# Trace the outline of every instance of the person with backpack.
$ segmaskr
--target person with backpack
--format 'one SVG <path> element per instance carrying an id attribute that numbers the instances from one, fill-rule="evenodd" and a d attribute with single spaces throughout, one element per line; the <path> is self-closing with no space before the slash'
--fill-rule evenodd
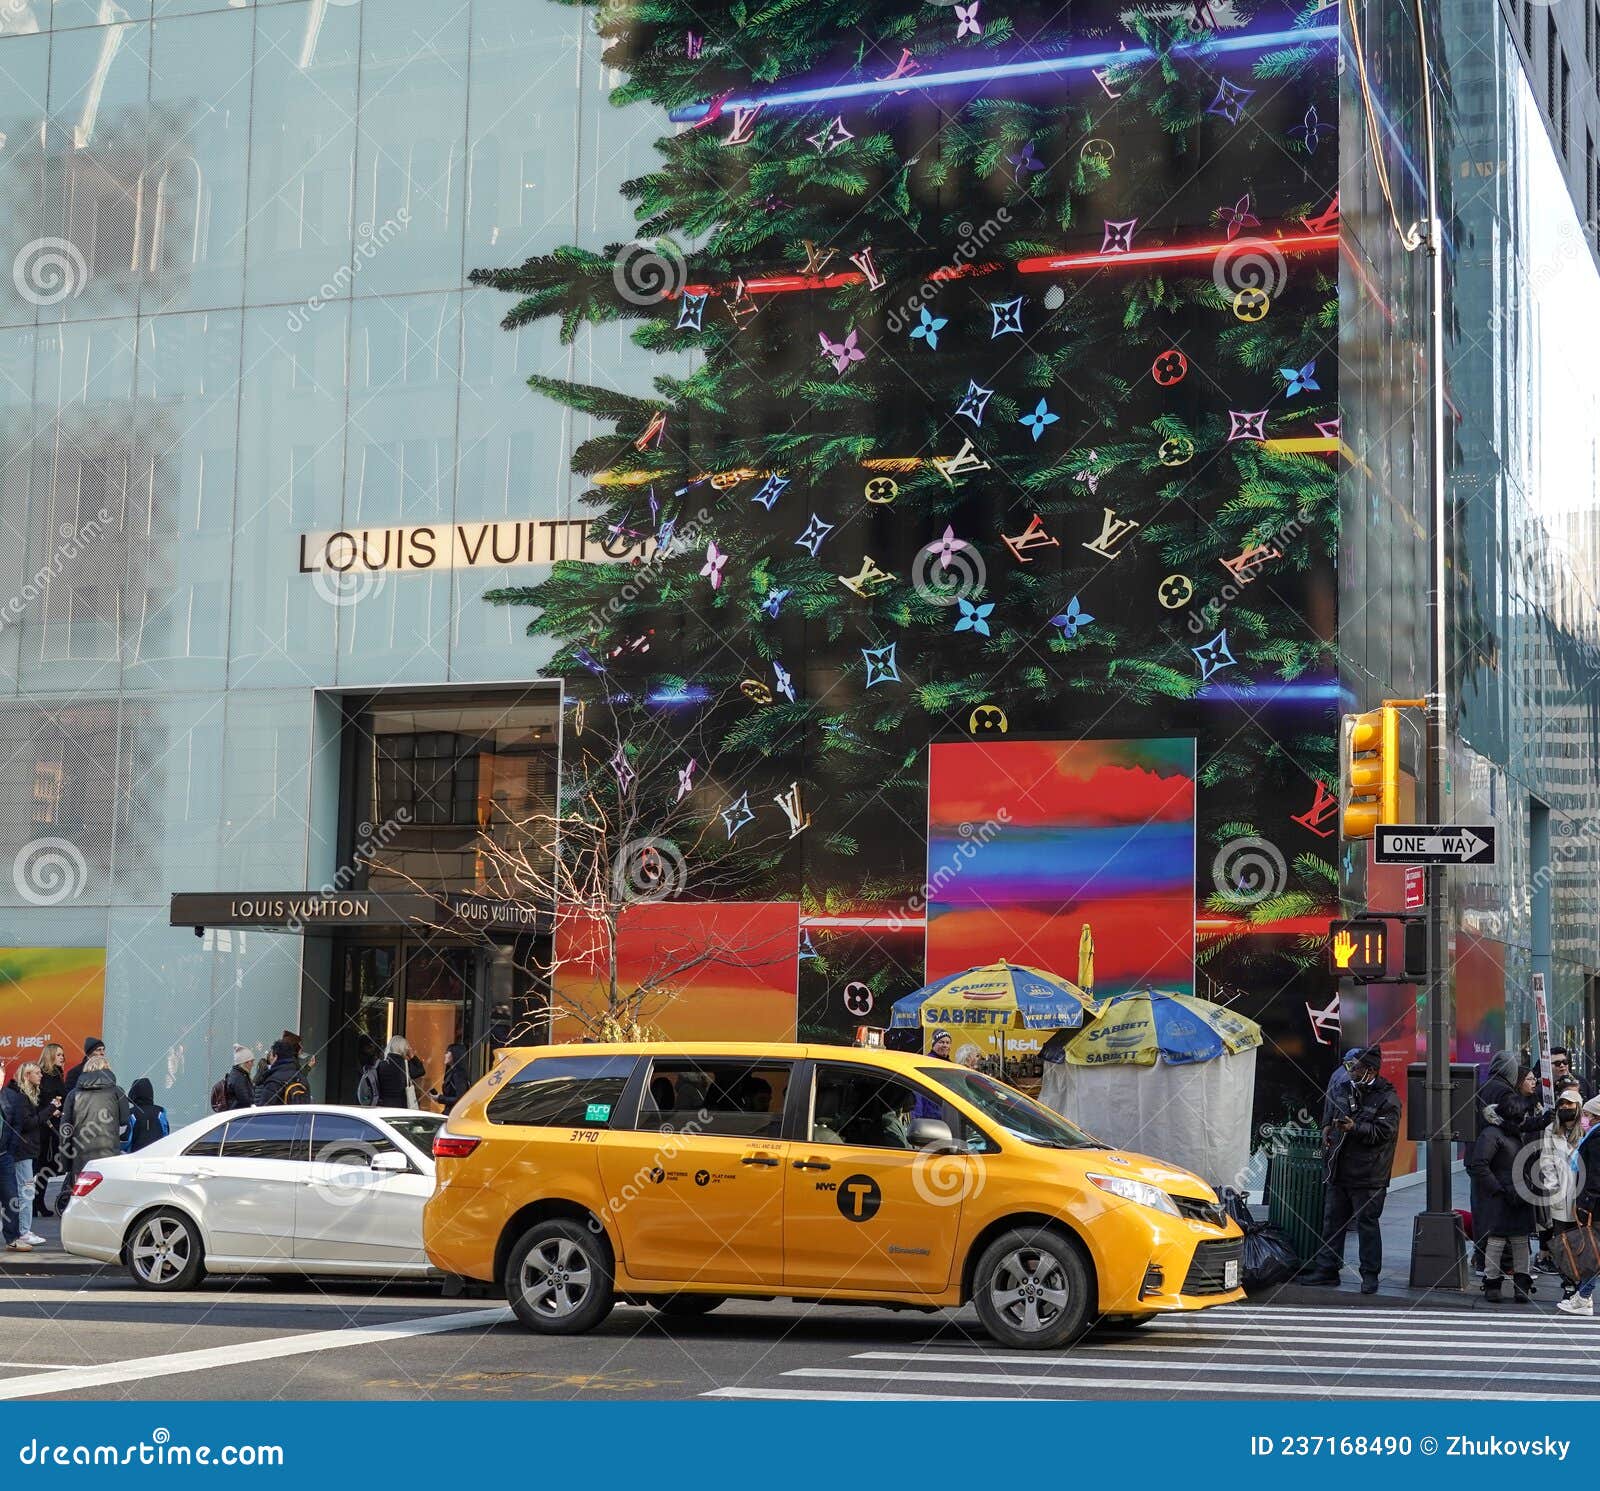
<path id="1" fill-rule="evenodd" d="M 87 1057 L 77 1084 L 69 1093 L 63 1108 L 61 1130 L 63 1147 L 68 1157 L 68 1175 L 73 1178 L 89 1163 L 118 1153 L 132 1120 L 132 1111 L 128 1096 L 118 1085 L 103 1049 Z M 70 1186 L 58 1201 L 58 1211 L 64 1210 L 70 1197 Z"/>
<path id="2" fill-rule="evenodd" d="M 259 1107 L 289 1104 L 302 1104 L 310 1102 L 311 1094 L 305 1082 L 293 1049 L 280 1040 L 272 1044 L 268 1069 L 254 1089 L 253 1105 Z"/>
<path id="3" fill-rule="evenodd" d="M 236 1044 L 233 1048 L 233 1065 L 213 1086 L 210 1096 L 211 1111 L 218 1113 L 248 1108 L 254 1106 L 254 1089 L 250 1071 L 255 1055 L 248 1047 Z"/>
<path id="4" fill-rule="evenodd" d="M 128 1096 L 132 1113 L 132 1122 L 127 1143 L 127 1152 L 136 1152 L 171 1133 L 166 1110 L 154 1101 L 153 1085 L 149 1078 L 143 1076 L 131 1085 Z"/>

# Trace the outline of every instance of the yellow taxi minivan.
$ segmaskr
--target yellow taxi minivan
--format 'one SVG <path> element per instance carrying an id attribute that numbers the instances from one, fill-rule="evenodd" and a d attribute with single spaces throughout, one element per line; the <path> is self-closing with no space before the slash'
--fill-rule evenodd
<path id="1" fill-rule="evenodd" d="M 1134 1322 L 1240 1300 L 1241 1234 L 1204 1181 L 1181 1169 L 1103 1145 L 1048 1109 L 985 1075 L 923 1055 L 830 1046 L 714 1044 L 571 1045 L 507 1050 L 453 1111 L 434 1143 L 437 1185 L 424 1213 L 424 1242 L 431 1262 L 444 1272 L 501 1285 L 520 1322 L 537 1333 L 568 1334 L 595 1328 L 620 1300 L 683 1316 L 704 1314 L 731 1297 L 934 1308 L 974 1304 L 986 1332 L 1008 1347 L 1056 1348 L 1105 1318 Z"/>

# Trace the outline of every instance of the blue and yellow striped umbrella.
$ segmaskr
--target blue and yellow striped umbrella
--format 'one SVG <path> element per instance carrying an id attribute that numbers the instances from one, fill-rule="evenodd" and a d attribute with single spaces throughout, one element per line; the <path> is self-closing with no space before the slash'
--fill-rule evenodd
<path id="1" fill-rule="evenodd" d="M 892 1028 L 976 1025 L 1052 1030 L 1076 1029 L 1095 1016 L 1101 1006 L 1088 992 L 1057 974 L 1001 961 L 942 978 L 895 1002 L 890 1013 Z"/>
<path id="2" fill-rule="evenodd" d="M 1097 1021 L 1065 1043 L 1064 1056 L 1067 1062 L 1081 1067 L 1119 1064 L 1154 1065 L 1158 1055 L 1170 1064 L 1196 1064 L 1261 1045 L 1260 1025 L 1222 1006 L 1190 995 L 1146 989 L 1111 997 L 1100 1006 Z"/>

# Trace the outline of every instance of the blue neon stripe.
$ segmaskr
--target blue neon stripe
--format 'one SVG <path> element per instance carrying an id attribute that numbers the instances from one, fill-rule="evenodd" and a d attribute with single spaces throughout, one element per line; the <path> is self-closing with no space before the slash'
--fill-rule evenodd
<path id="1" fill-rule="evenodd" d="M 1086 71 L 1099 67 L 1136 65 L 1156 60 L 1158 54 L 1150 47 L 986 65 L 945 72 L 917 73 L 904 77 L 822 85 L 761 95 L 733 96 L 724 101 L 723 108 L 777 107 L 839 101 L 1007 79 Z M 1338 26 L 1317 26 L 1250 35 L 1231 36 L 1176 46 L 1166 55 L 1213 55 L 1339 40 Z M 697 123 L 710 113 L 709 102 L 678 106 L 668 116 L 675 123 Z"/>

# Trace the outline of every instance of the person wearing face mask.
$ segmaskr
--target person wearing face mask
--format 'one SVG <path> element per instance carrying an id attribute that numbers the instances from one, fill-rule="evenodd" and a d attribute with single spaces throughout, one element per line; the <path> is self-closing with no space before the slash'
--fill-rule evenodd
<path id="1" fill-rule="evenodd" d="M 1538 1208 L 1541 1249 L 1535 1266 L 1541 1271 L 1559 1273 L 1555 1240 L 1558 1235 L 1575 1227 L 1576 1178 L 1573 1161 L 1583 1134 L 1581 1123 L 1582 1096 L 1578 1088 L 1572 1085 L 1557 1092 L 1553 1120 L 1542 1132 L 1535 1176 L 1539 1199 Z M 1574 1286 L 1563 1280 L 1563 1298 L 1571 1295 Z"/>
<path id="2" fill-rule="evenodd" d="M 1577 1226 L 1591 1226 L 1600 1215 L 1600 1136 L 1600 1096 L 1583 1103 L 1580 1120 L 1584 1133 L 1573 1159 L 1575 1194 L 1573 1208 Z M 1594 1314 L 1593 1296 L 1600 1283 L 1600 1274 L 1592 1274 L 1580 1281 L 1572 1294 L 1558 1302 L 1557 1309 L 1569 1314 L 1590 1316 Z"/>
<path id="3" fill-rule="evenodd" d="M 1381 1217 L 1386 1198 L 1402 1110 L 1394 1086 L 1381 1076 L 1381 1050 L 1371 1046 L 1357 1057 L 1342 1112 L 1334 1113 L 1325 1129 L 1327 1181 L 1322 1245 L 1302 1283 L 1337 1287 L 1343 1265 L 1346 1232 L 1353 1226 L 1357 1229 L 1362 1294 L 1376 1294 L 1382 1261 Z"/>

